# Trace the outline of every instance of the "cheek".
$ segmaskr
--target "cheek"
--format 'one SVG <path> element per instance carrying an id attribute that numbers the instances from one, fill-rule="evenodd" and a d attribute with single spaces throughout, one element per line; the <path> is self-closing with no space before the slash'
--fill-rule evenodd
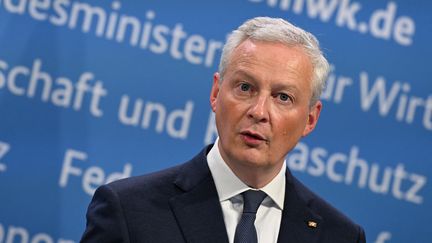
<path id="1" fill-rule="evenodd" d="M 219 132 L 221 133 L 225 133 L 229 132 L 234 129 L 237 123 L 239 113 L 235 103 L 231 102 L 230 101 L 229 99 L 225 98 L 224 99 L 220 99 L 218 105 L 216 112 L 216 124 Z"/>
<path id="2" fill-rule="evenodd" d="M 220 109 L 220 115 L 225 117 L 227 119 L 225 120 L 229 120 L 233 121 L 241 119 L 247 109 L 247 105 L 244 103 L 236 100 L 231 97 L 226 97 L 222 100 L 220 106 L 221 104 L 222 109 Z"/>
<path id="3" fill-rule="evenodd" d="M 296 114 L 297 115 L 284 116 L 279 118 L 278 126 L 277 126 L 273 128 L 277 128 L 273 131 L 280 135 L 280 137 L 284 140 L 297 140 L 301 138 L 304 129 L 306 125 L 307 116 L 306 115 L 302 115 Z"/>

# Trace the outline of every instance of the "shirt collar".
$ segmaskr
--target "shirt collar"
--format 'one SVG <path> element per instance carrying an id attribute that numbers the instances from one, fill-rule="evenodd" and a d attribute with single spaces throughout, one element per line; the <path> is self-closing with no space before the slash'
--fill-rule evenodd
<path id="1" fill-rule="evenodd" d="M 223 159 L 220 153 L 218 145 L 219 138 L 217 138 L 214 145 L 207 155 L 208 165 L 212 174 L 216 187 L 220 201 L 221 202 L 229 199 L 247 190 L 252 189 L 240 180 L 231 170 Z M 286 181 L 285 177 L 286 169 L 286 161 L 284 161 L 282 168 L 276 176 L 272 181 L 262 188 L 259 189 L 263 191 L 269 196 L 279 209 L 283 210 L 284 201 L 285 193 L 285 185 Z"/>

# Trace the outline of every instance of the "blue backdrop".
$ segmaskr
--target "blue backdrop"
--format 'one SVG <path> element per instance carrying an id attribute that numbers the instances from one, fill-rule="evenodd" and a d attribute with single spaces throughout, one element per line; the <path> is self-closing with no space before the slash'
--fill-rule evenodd
<path id="1" fill-rule="evenodd" d="M 284 18 L 315 34 L 319 39 L 325 53 L 332 65 L 327 87 L 322 96 L 324 107 L 317 129 L 288 155 L 287 163 L 297 177 L 365 228 L 368 242 L 429 242 L 432 194 L 428 177 L 432 176 L 431 162 L 432 128 L 432 87 L 431 83 L 432 3 L 423 1 L 285 0 L 185 1 L 176 0 L 138 1 L 0 0 L 0 243 L 7 242 L 77 242 L 85 226 L 85 213 L 92 194 L 99 185 L 116 179 L 155 171 L 187 160 L 216 138 L 214 122 L 208 100 L 213 74 L 217 69 L 222 46 L 228 33 L 247 19 L 257 16 L 271 16 Z"/>

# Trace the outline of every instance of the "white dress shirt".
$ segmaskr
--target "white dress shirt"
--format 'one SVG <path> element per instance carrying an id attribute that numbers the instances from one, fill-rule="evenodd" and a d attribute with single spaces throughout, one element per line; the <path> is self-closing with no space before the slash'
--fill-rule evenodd
<path id="1" fill-rule="evenodd" d="M 252 189 L 244 183 L 235 175 L 222 158 L 218 146 L 219 139 L 218 138 L 207 156 L 208 165 L 214 180 L 222 209 L 224 220 L 230 243 L 234 243 L 234 238 L 236 227 L 242 215 L 243 207 L 243 198 L 241 195 L 242 192 Z M 267 196 L 258 209 L 255 222 L 257 234 L 258 243 L 276 243 L 278 238 L 284 202 L 285 190 L 285 183 L 286 163 L 285 161 L 280 171 L 274 179 L 260 190 L 265 192 Z"/>

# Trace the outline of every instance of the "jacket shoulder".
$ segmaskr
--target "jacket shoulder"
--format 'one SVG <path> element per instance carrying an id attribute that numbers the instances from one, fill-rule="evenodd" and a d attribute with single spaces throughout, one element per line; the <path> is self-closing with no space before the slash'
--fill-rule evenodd
<path id="1" fill-rule="evenodd" d="M 348 241 L 351 242 L 365 242 L 365 234 L 363 228 L 359 225 L 353 221 L 343 213 L 337 209 L 328 202 L 315 193 L 313 192 L 302 183 L 295 178 L 293 178 L 293 183 L 298 193 L 303 199 L 311 210 L 322 217 L 322 221 L 325 233 L 324 236 L 331 238 L 337 235 L 341 238 L 352 239 L 356 239 L 356 241 Z"/>
<path id="2" fill-rule="evenodd" d="M 98 188 L 95 194 L 100 193 L 103 191 L 108 192 L 117 199 L 122 209 L 126 212 L 140 211 L 143 212 L 155 207 L 165 205 L 164 207 L 168 207 L 168 200 L 173 196 L 181 192 L 181 191 L 173 182 L 177 176 L 182 166 L 181 164 L 176 166 L 159 171 L 143 175 L 130 177 L 112 182 Z"/>
<path id="3" fill-rule="evenodd" d="M 156 201 L 167 203 L 168 199 L 198 184 L 201 180 L 209 175 L 209 170 L 206 161 L 206 153 L 212 146 L 208 146 L 190 160 L 181 164 L 159 171 L 143 175 L 131 177 L 112 182 L 102 187 L 109 190 L 116 195 L 123 203 L 133 207 L 143 207 L 145 203 L 142 202 L 153 202 L 153 205 Z"/>

